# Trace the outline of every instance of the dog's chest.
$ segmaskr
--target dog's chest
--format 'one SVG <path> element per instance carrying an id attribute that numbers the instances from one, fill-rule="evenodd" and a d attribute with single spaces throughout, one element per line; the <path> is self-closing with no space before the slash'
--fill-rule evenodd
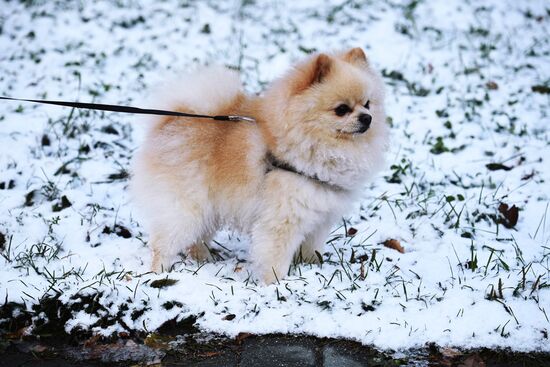
<path id="1" fill-rule="evenodd" d="M 249 233 L 256 223 L 263 218 L 272 217 L 282 221 L 311 222 L 329 221 L 342 215 L 354 200 L 350 192 L 333 187 L 294 172 L 272 167 L 268 169 L 258 166 L 253 171 L 253 179 L 247 180 L 245 184 L 226 186 L 215 195 L 218 222 L 220 226 L 228 227 L 244 233 Z"/>

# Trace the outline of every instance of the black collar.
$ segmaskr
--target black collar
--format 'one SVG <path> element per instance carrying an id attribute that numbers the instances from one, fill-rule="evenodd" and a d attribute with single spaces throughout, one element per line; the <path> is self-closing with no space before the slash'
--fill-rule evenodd
<path id="1" fill-rule="evenodd" d="M 272 153 L 268 151 L 266 155 L 267 167 L 267 173 L 275 169 L 279 169 L 299 175 L 309 179 L 321 185 L 334 191 L 344 191 L 347 190 L 343 187 L 321 179 L 316 175 L 310 175 L 297 169 L 289 163 L 281 160 L 276 157 Z"/>

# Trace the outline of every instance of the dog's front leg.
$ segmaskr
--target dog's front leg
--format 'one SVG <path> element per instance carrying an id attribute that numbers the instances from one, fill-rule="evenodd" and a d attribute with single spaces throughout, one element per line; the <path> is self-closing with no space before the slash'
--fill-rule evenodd
<path id="1" fill-rule="evenodd" d="M 288 216 L 284 218 L 275 218 L 265 219 L 257 223 L 252 233 L 252 239 L 251 256 L 260 277 L 266 284 L 270 284 L 285 277 L 287 274 L 294 255 L 305 237 L 301 221 L 297 217 L 292 218 Z"/>
<path id="2" fill-rule="evenodd" d="M 326 221 L 321 224 L 317 226 L 314 230 L 307 235 L 301 246 L 298 258 L 299 261 L 306 263 L 318 263 L 322 260 L 318 257 L 323 254 L 327 238 L 329 235 L 332 223 L 330 221 Z"/>

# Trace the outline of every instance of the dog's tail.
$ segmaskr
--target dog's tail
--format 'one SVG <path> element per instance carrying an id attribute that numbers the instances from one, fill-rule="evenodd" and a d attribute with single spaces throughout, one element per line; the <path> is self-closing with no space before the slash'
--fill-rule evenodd
<path id="1" fill-rule="evenodd" d="M 168 79 L 164 82 L 160 83 L 152 90 L 152 105 L 165 109 L 193 113 L 209 115 L 217 115 L 222 114 L 227 107 L 234 105 L 236 100 L 243 96 L 243 88 L 238 73 L 223 66 L 217 65 L 200 68 L 191 73 Z"/>

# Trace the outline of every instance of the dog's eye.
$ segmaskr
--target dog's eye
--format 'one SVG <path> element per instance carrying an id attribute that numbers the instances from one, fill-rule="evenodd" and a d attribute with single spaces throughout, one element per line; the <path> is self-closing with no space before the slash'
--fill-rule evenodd
<path id="1" fill-rule="evenodd" d="M 370 100 L 368 100 L 364 106 L 365 108 L 370 109 Z"/>
<path id="2" fill-rule="evenodd" d="M 345 104 L 342 104 L 337 107 L 334 110 L 337 116 L 343 116 L 352 111 L 350 107 L 349 106 Z"/>

